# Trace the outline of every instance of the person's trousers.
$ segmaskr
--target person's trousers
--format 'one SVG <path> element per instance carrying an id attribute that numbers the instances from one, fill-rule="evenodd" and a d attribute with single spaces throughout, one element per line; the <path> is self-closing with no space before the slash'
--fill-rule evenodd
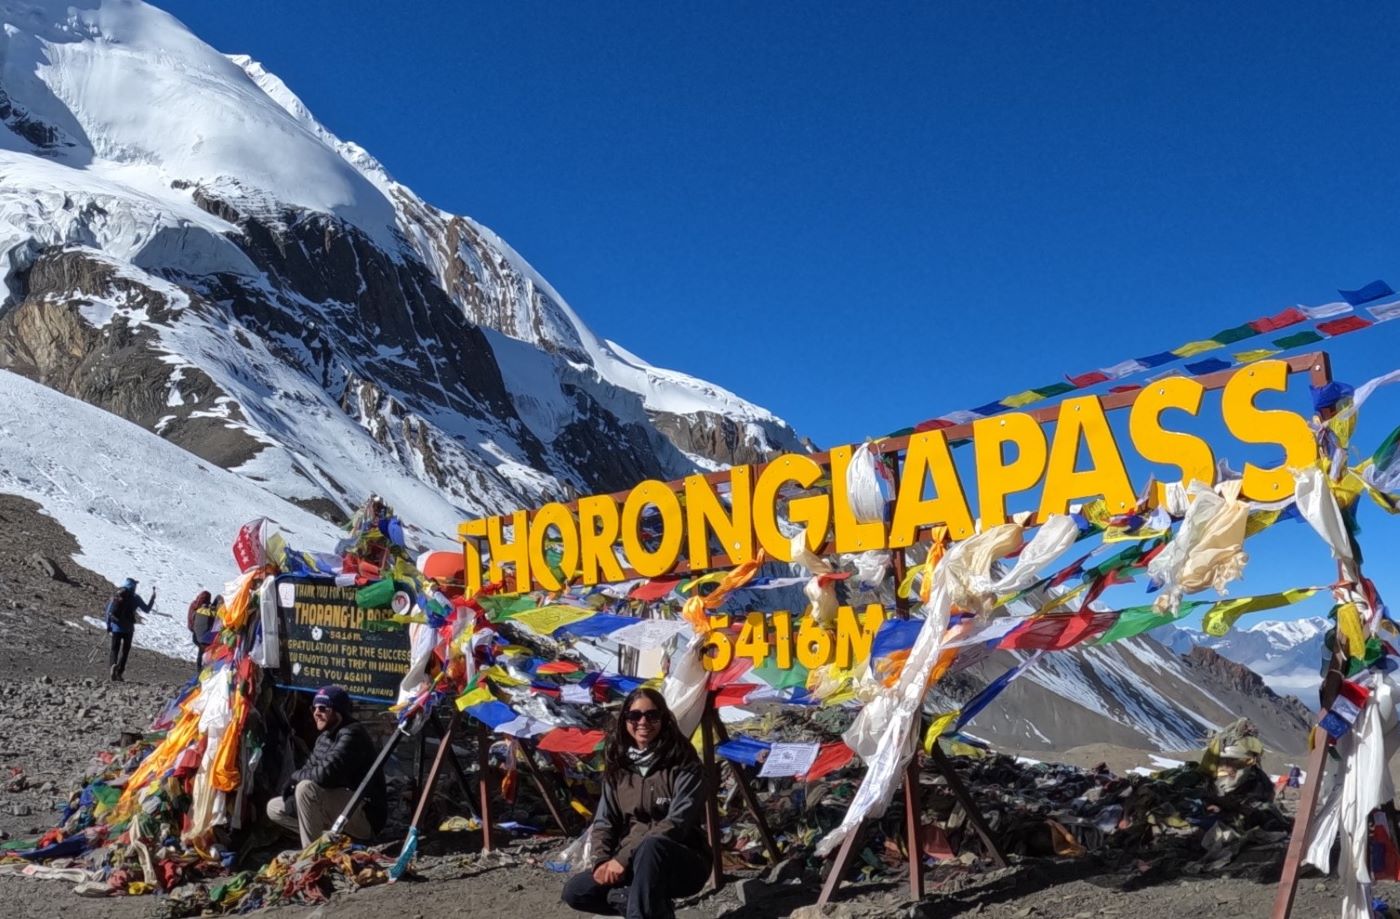
<path id="1" fill-rule="evenodd" d="M 205 649 L 203 645 L 196 644 L 197 652 L 195 671 L 196 676 L 202 672 Z"/>
<path id="2" fill-rule="evenodd" d="M 700 892 L 709 877 L 712 862 L 703 854 L 667 837 L 657 835 L 646 837 L 634 852 L 627 872 L 618 886 L 628 887 L 625 919 L 671 919 L 674 915 L 672 900 Z M 604 915 L 616 915 L 617 911 L 607 898 L 611 887 L 598 884 L 589 870 L 574 875 L 566 883 L 562 893 L 562 902 L 576 910 Z"/>
<path id="3" fill-rule="evenodd" d="M 303 848 L 307 847 L 331 827 L 354 793 L 350 788 L 326 788 L 309 781 L 300 781 L 295 788 L 295 811 L 289 813 L 281 797 L 270 798 L 265 811 L 271 821 L 292 833 L 298 834 Z M 373 835 L 362 800 L 342 830 L 345 834 L 361 841 L 367 840 Z"/>
<path id="4" fill-rule="evenodd" d="M 111 632 L 110 636 L 111 644 L 110 643 L 109 665 L 113 670 L 116 676 L 123 676 L 132 643 L 132 633 L 125 633 Z"/>

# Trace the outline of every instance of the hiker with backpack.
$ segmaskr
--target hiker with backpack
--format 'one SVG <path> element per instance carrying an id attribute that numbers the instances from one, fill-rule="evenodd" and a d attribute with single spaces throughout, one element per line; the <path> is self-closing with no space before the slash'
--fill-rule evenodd
<path id="1" fill-rule="evenodd" d="M 197 676 L 202 671 L 205 651 L 213 639 L 217 620 L 217 608 L 222 604 L 222 597 L 211 598 L 210 592 L 206 590 L 200 592 L 190 604 L 187 614 L 187 625 L 197 652 L 195 672 Z"/>
<path id="2" fill-rule="evenodd" d="M 106 611 L 106 626 L 111 638 L 109 661 L 110 667 L 110 680 L 123 682 L 125 669 L 139 612 L 150 612 L 156 598 L 154 587 L 149 600 L 142 600 L 136 593 L 137 580 L 128 577 L 121 587 L 108 603 Z"/>

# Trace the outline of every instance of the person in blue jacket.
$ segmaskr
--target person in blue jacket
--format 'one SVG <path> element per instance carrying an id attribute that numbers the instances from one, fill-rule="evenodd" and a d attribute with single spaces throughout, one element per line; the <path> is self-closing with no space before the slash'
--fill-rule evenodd
<path id="1" fill-rule="evenodd" d="M 156 598 L 156 592 L 153 587 L 149 600 L 143 600 L 136 594 L 137 580 L 128 577 L 121 587 L 108 603 L 106 611 L 106 625 L 111 641 L 109 659 L 111 681 L 123 681 L 125 669 L 139 612 L 150 612 Z"/>

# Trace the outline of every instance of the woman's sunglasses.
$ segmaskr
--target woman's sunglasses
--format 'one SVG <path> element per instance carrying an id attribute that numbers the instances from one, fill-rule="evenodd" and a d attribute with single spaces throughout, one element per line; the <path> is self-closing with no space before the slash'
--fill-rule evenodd
<path id="1" fill-rule="evenodd" d="M 652 709 L 650 710 L 632 710 L 627 712 L 625 716 L 626 720 L 631 723 L 637 723 L 645 720 L 651 723 L 659 723 L 661 719 L 661 714 L 659 710 Z"/>

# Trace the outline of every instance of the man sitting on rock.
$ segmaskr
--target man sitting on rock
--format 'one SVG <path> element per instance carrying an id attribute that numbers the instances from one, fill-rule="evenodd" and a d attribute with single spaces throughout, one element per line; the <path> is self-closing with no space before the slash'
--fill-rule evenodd
<path id="1" fill-rule="evenodd" d="M 282 797 L 269 800 L 266 811 L 272 821 L 290 832 L 298 833 L 304 849 L 330 828 L 375 762 L 376 749 L 365 727 L 353 718 L 350 698 L 343 687 L 329 684 L 314 696 L 312 713 L 319 733 L 309 759 L 291 776 L 291 782 Z M 387 804 L 382 773 L 376 771 L 363 798 L 344 827 L 346 835 L 367 841 L 383 827 Z"/>

